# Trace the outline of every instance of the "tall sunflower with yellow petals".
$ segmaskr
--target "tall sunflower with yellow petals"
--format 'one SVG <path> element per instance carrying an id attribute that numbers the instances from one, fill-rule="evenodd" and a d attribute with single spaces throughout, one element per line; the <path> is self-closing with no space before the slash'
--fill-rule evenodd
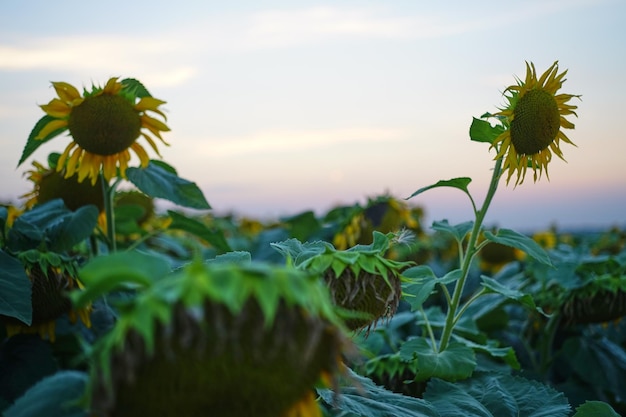
<path id="1" fill-rule="evenodd" d="M 504 91 L 511 94 L 505 96 L 508 101 L 508 106 L 493 115 L 500 118 L 508 128 L 491 143 L 497 150 L 496 160 L 503 158 L 503 172 L 508 171 L 506 183 L 516 174 L 515 185 L 522 184 L 529 168 L 533 171 L 535 183 L 544 171 L 549 180 L 548 167 L 553 154 L 564 160 L 560 145 L 561 141 L 576 146 L 563 132 L 561 128 L 574 129 L 574 124 L 567 120 L 564 116 L 575 115 L 576 106 L 568 103 L 572 98 L 581 96 L 569 94 L 557 94 L 563 83 L 567 70 L 559 73 L 558 60 L 538 78 L 534 63 L 526 63 L 527 73 L 524 81 L 518 80 L 517 85 L 510 86 Z"/>
<path id="2" fill-rule="evenodd" d="M 70 178 L 77 172 L 79 183 L 88 177 L 95 185 L 101 169 L 107 181 L 116 176 L 118 167 L 120 176 L 125 177 L 125 172 L 131 157 L 131 148 L 139 158 L 142 167 L 146 167 L 150 161 L 147 152 L 137 140 L 141 135 L 160 157 L 160 154 L 152 135 L 167 145 L 160 133 L 171 129 L 164 123 L 166 116 L 159 108 L 165 101 L 144 95 L 138 97 L 135 93 L 116 77 L 109 79 L 103 88 L 93 86 L 91 93 L 86 90 L 82 96 L 74 86 L 64 82 L 52 82 L 58 97 L 51 100 L 48 104 L 39 106 L 52 119 L 37 133 L 36 140 L 46 140 L 67 130 L 73 140 L 65 149 L 58 161 L 57 171 L 65 170 L 65 177 Z M 162 117 L 164 122 L 151 116 L 147 112 L 153 112 Z"/>

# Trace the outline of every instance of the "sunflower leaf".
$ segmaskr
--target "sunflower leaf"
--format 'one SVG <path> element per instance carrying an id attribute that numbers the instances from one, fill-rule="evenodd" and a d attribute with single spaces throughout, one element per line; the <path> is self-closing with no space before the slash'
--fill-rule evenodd
<path id="1" fill-rule="evenodd" d="M 84 393 L 88 381 L 88 377 L 86 373 L 75 371 L 62 371 L 54 374 L 43 379 L 33 386 L 11 406 L 6 410 L 3 416 L 8 417 L 36 417 L 44 415 L 50 417 L 87 417 L 88 413 L 82 407 L 78 401 Z"/>
<path id="2" fill-rule="evenodd" d="M 576 408 L 576 413 L 571 417 L 595 417 L 599 416 L 610 417 L 619 417 L 619 415 L 609 404 L 599 401 L 586 401 L 585 403 Z"/>
<path id="3" fill-rule="evenodd" d="M 499 294 L 507 298 L 518 302 L 523 305 L 540 313 L 545 315 L 542 309 L 536 305 L 531 295 L 505 286 L 499 282 L 487 276 L 481 275 L 482 285 L 486 290 L 486 294 L 494 293 Z"/>
<path id="4" fill-rule="evenodd" d="M 403 343 L 399 351 L 401 359 L 408 361 L 417 360 L 417 372 L 415 378 L 416 381 L 425 381 L 432 377 L 439 378 L 449 381 L 456 381 L 470 377 L 476 367 L 476 360 L 474 350 L 458 342 L 452 342 L 448 345 L 447 349 L 441 352 L 436 352 L 426 339 L 419 337 L 415 337 Z"/>
<path id="5" fill-rule="evenodd" d="M 175 174 L 152 162 L 145 168 L 130 167 L 126 170 L 126 174 L 129 181 L 135 185 L 139 190 L 152 197 L 166 199 L 180 206 L 197 209 L 211 209 L 202 192 L 195 183 L 181 178 Z"/>
<path id="6" fill-rule="evenodd" d="M 472 141 L 491 143 L 502 133 L 504 132 L 504 128 L 498 125 L 492 126 L 488 121 L 475 118 L 474 117 L 469 130 L 470 137 Z"/>
<path id="7" fill-rule="evenodd" d="M 434 221 L 431 227 L 434 230 L 442 232 L 447 232 L 453 235 L 457 242 L 462 243 L 466 235 L 471 231 L 474 226 L 474 222 L 470 221 L 465 222 L 455 225 L 450 225 L 446 219 L 442 221 Z"/>
<path id="8" fill-rule="evenodd" d="M 210 228 L 206 225 L 197 220 L 185 216 L 174 211 L 168 210 L 168 214 L 172 221 L 170 225 L 170 229 L 176 229 L 188 232 L 204 240 L 209 243 L 217 249 L 223 252 L 230 252 L 231 248 L 226 240 L 222 231 L 214 228 Z"/>
<path id="9" fill-rule="evenodd" d="M 429 382 L 423 397 L 435 407 L 442 416 L 469 416 L 473 417 L 500 416 L 553 417 L 565 417 L 569 415 L 570 407 L 565 396 L 552 388 L 539 382 L 502 373 L 482 374 L 460 382 L 452 383 L 439 379 L 435 379 Z"/>
<path id="10" fill-rule="evenodd" d="M 141 82 L 136 79 L 131 78 L 127 78 L 123 80 L 122 79 L 121 83 L 126 90 L 133 94 L 136 98 L 152 97 L 147 89 Z"/>
<path id="11" fill-rule="evenodd" d="M 465 192 L 471 199 L 471 196 L 467 187 L 471 181 L 471 178 L 467 177 L 460 177 L 447 180 L 441 180 L 434 184 L 421 188 L 416 191 L 409 197 L 406 199 L 409 199 L 428 190 L 435 188 L 442 187 L 451 187 L 459 189 Z"/>
<path id="12" fill-rule="evenodd" d="M 36 149 L 51 139 L 55 137 L 67 129 L 67 127 L 63 127 L 55 130 L 48 134 L 45 138 L 39 139 L 35 139 L 41 130 L 50 122 L 57 119 L 52 117 L 48 115 L 45 115 L 36 123 L 31 132 L 29 136 L 17 166 L 19 167 L 27 158 L 31 156 Z"/>
<path id="13" fill-rule="evenodd" d="M 18 319 L 27 325 L 31 325 L 32 319 L 32 312 L 31 299 L 32 285 L 21 262 L 0 249 L 0 314 Z"/>
<path id="14" fill-rule="evenodd" d="M 496 235 L 488 231 L 484 231 L 484 235 L 487 240 L 497 243 L 516 248 L 521 250 L 536 260 L 548 266 L 552 266 L 552 262 L 544 249 L 532 239 L 522 234 L 509 229 L 499 229 Z"/>

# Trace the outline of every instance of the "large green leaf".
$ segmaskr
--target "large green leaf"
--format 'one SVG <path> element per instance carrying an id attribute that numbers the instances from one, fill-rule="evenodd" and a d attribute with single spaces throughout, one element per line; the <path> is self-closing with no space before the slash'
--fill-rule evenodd
<path id="1" fill-rule="evenodd" d="M 467 187 L 471 181 L 471 178 L 467 177 L 459 177 L 448 180 L 441 180 L 436 183 L 419 189 L 412 194 L 408 199 L 416 196 L 426 191 L 434 188 L 443 187 L 450 187 L 459 189 L 465 193 L 472 198 Z"/>
<path id="2" fill-rule="evenodd" d="M 214 228 L 210 228 L 202 222 L 188 217 L 180 213 L 174 211 L 168 210 L 168 214 L 172 220 L 172 222 L 169 227 L 172 229 L 177 229 L 186 231 L 208 242 L 218 250 L 224 252 L 232 251 L 224 236 L 222 231 Z"/>
<path id="3" fill-rule="evenodd" d="M 318 389 L 318 393 L 325 404 L 332 409 L 332 416 L 341 417 L 441 417 L 435 407 L 424 400 L 394 393 L 374 384 L 373 381 L 349 371 L 348 379 L 354 383 L 349 386 L 341 386 L 338 394 L 328 389 Z"/>
<path id="4" fill-rule="evenodd" d="M 576 413 L 571 417 L 621 417 L 609 404 L 599 401 L 588 401 L 576 408 Z"/>
<path id="5" fill-rule="evenodd" d="M 495 235 L 489 231 L 485 231 L 484 234 L 485 238 L 493 242 L 520 249 L 533 258 L 542 263 L 551 266 L 552 263 L 547 253 L 542 247 L 529 237 L 509 229 L 499 229 Z"/>
<path id="6" fill-rule="evenodd" d="M 85 286 L 84 290 L 72 292 L 71 296 L 72 300 L 77 307 L 81 307 L 114 290 L 125 289 L 131 289 L 141 287 L 149 287 L 156 281 L 162 278 L 171 271 L 170 265 L 164 257 L 144 253 L 136 251 L 130 252 L 119 252 L 94 258 L 78 271 L 81 280 Z"/>
<path id="7" fill-rule="evenodd" d="M 35 139 L 35 138 L 44 127 L 46 125 L 51 121 L 56 119 L 48 115 L 45 115 L 37 122 L 31 131 L 19 161 L 18 166 L 22 164 L 27 158 L 33 154 L 35 150 L 45 143 L 51 139 L 55 137 L 67 129 L 67 127 L 60 128 L 53 131 L 44 138 L 39 140 Z"/>
<path id="8" fill-rule="evenodd" d="M 4 413 L 3 417 L 87 417 L 88 413 L 79 405 L 79 400 L 83 394 L 89 377 L 84 373 L 76 371 L 61 371 L 42 380 L 31 388 L 10 407 Z"/>
<path id="9" fill-rule="evenodd" d="M 152 197 L 166 199 L 180 206 L 198 209 L 211 209 L 210 205 L 206 200 L 202 192 L 195 183 L 181 178 L 175 174 L 152 162 L 145 168 L 132 167 L 127 169 L 126 173 L 128 180 L 134 184 L 139 190 Z"/>
<path id="10" fill-rule="evenodd" d="M 400 348 L 400 357 L 406 361 L 417 360 L 417 367 L 418 371 L 415 378 L 416 381 L 425 381 L 432 377 L 440 378 L 450 381 L 455 381 L 467 378 L 471 376 L 476 366 L 476 360 L 474 351 L 461 343 L 455 342 L 451 342 L 443 352 L 435 352 L 432 347 L 426 339 L 419 337 L 407 340 Z"/>
<path id="11" fill-rule="evenodd" d="M 31 283 L 21 262 L 0 249 L 0 314 L 18 319 L 27 325 L 30 325 L 32 321 L 31 288 Z"/>
<path id="12" fill-rule="evenodd" d="M 50 243 L 49 250 L 60 252 L 71 249 L 75 245 L 88 238 L 92 233 L 97 224 L 99 212 L 95 205 L 88 205 L 78 208 L 76 211 L 67 213 L 59 219 L 59 221 L 46 230 Z"/>
<path id="13" fill-rule="evenodd" d="M 504 132 L 504 128 L 500 125 L 492 126 L 488 121 L 480 119 L 473 118 L 472 123 L 469 130 L 469 134 L 472 141 L 491 143 L 502 133 Z"/>
<path id="14" fill-rule="evenodd" d="M 433 404 L 442 417 L 502 417 L 506 416 L 543 417 L 565 417 L 569 415 L 570 407 L 565 396 L 546 385 L 519 377 L 499 373 L 497 374 L 481 374 L 461 382 L 452 383 L 439 379 L 430 380 L 423 398 Z"/>

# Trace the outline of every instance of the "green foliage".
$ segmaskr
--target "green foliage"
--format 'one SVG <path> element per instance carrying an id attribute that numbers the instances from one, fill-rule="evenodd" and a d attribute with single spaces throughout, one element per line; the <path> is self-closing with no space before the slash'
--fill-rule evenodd
<path id="1" fill-rule="evenodd" d="M 417 360 L 417 371 L 415 381 L 425 381 L 433 377 L 443 379 L 449 381 L 456 381 L 465 379 L 471 376 L 476 366 L 476 360 L 474 350 L 468 347 L 464 344 L 452 342 L 445 351 L 439 352 L 425 339 L 421 338 L 412 338 L 403 343 L 400 349 L 400 357 L 406 361 Z"/>
<path id="2" fill-rule="evenodd" d="M 15 318 L 21 321 L 27 325 L 31 324 L 32 318 L 31 295 L 31 284 L 23 265 L 20 261 L 0 249 L 0 314 L 6 316 Z"/>
<path id="3" fill-rule="evenodd" d="M 231 249 L 222 232 L 214 228 L 209 228 L 206 224 L 177 212 L 168 209 L 168 214 L 172 221 L 169 227 L 173 229 L 183 230 L 204 240 L 222 252 L 229 252 Z"/>
<path id="4" fill-rule="evenodd" d="M 569 415 L 570 407 L 564 395 L 543 384 L 522 378 L 503 374 L 481 374 L 467 381 L 454 384 L 443 380 L 434 380 L 428 386 L 424 395 L 424 399 L 432 403 L 442 417 L 454 417 L 458 416 L 479 417 L 525 416 L 530 417 L 565 417 Z"/>
<path id="5" fill-rule="evenodd" d="M 490 241 L 519 249 L 523 251 L 534 259 L 547 265 L 553 265 L 548 255 L 545 250 L 529 237 L 509 229 L 499 229 L 495 235 L 489 231 L 485 231 L 484 234 L 485 238 Z"/>
<path id="6" fill-rule="evenodd" d="M 76 371 L 61 371 L 46 378 L 33 386 L 9 408 L 5 412 L 2 416 L 9 417 L 38 417 L 42 416 L 53 417 L 86 417 L 90 414 L 83 409 L 77 402 L 77 398 L 81 396 L 86 386 L 88 377 L 85 373 Z"/>
<path id="7" fill-rule="evenodd" d="M 67 127 L 63 127 L 50 132 L 45 138 L 39 139 L 35 139 L 39 134 L 40 132 L 47 124 L 56 119 L 48 115 L 45 115 L 35 124 L 28 138 L 19 161 L 18 163 L 18 167 L 30 157 L 40 146 L 67 130 Z"/>
<path id="8" fill-rule="evenodd" d="M 152 197 L 165 199 L 181 206 L 196 209 L 211 209 L 210 205 L 206 200 L 202 192 L 195 183 L 181 178 L 157 164 L 150 162 L 146 168 L 129 167 L 126 172 L 129 181 L 133 183 L 139 190 Z"/>
<path id="9" fill-rule="evenodd" d="M 506 130 L 501 125 L 492 126 L 487 120 L 479 119 L 474 117 L 470 126 L 469 133 L 471 140 L 478 142 L 493 143 L 498 136 Z"/>

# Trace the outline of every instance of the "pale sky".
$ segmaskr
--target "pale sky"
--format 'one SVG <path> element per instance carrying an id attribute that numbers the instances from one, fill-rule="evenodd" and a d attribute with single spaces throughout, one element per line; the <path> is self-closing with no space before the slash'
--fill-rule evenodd
<path id="1" fill-rule="evenodd" d="M 294 214 L 311 209 L 321 214 L 337 204 L 365 203 L 367 199 L 388 192 L 401 199 L 438 180 L 464 176 L 473 178 L 469 189 L 480 202 L 487 188 L 495 154 L 486 144 L 470 142 L 468 132 L 472 118 L 503 105 L 502 90 L 525 76 L 525 61 L 533 61 L 540 73 L 558 59 L 561 70 L 569 69 L 562 93 L 581 94 L 575 131 L 565 131 L 577 147 L 562 145 L 567 164 L 555 157 L 549 167 L 551 177 L 534 184 L 530 178 L 516 188 L 502 182 L 486 220 L 487 224 L 518 229 L 626 225 L 626 137 L 621 127 L 626 89 L 626 56 L 624 52 L 626 0 L 440 1 L 263 1 L 110 1 L 102 3 L 80 1 L 0 0 L 0 179 L 0 201 L 14 200 L 32 188 L 23 175 L 33 160 L 45 161 L 49 152 L 62 152 L 71 139 L 63 134 L 38 149 L 21 167 L 15 169 L 30 130 L 43 113 L 38 106 L 55 97 L 50 81 L 66 81 L 78 87 L 103 84 L 112 76 L 139 78 L 156 98 L 164 99 L 171 132 L 164 134 L 171 147 L 161 148 L 164 160 L 177 168 L 181 176 L 198 184 L 217 214 L 231 212 L 264 218 Z M 456 223 L 472 219 L 471 205 L 460 191 L 438 188 L 408 201 L 425 208 L 427 221 L 446 219 Z"/>

